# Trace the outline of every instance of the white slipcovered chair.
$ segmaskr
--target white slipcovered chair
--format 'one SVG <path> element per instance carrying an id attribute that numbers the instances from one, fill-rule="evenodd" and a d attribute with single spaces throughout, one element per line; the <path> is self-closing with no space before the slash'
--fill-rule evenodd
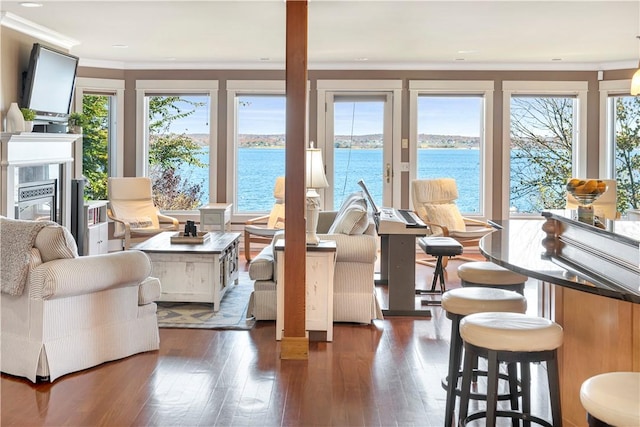
<path id="1" fill-rule="evenodd" d="M 178 231 L 180 222 L 175 218 L 161 214 L 159 210 L 154 204 L 152 197 L 152 183 L 150 178 L 144 177 L 128 177 L 124 178 L 108 178 L 108 216 L 115 222 L 114 237 L 124 239 L 124 250 L 129 249 L 132 239 L 139 238 L 145 239 L 164 231 Z"/>
<path id="2" fill-rule="evenodd" d="M 2 279 L 0 345 L 0 370 L 4 373 L 27 378 L 33 382 L 40 380 L 53 381 L 63 375 L 142 352 L 157 350 L 160 346 L 155 302 L 160 296 L 160 284 L 158 279 L 150 277 L 151 265 L 147 256 L 139 251 L 127 251 L 79 258 L 75 242 L 69 231 L 60 225 L 48 222 L 13 220 L 0 217 L 0 229 L 2 257 Z"/>
<path id="3" fill-rule="evenodd" d="M 463 217 L 455 203 L 458 198 L 458 192 L 455 178 L 439 178 L 437 179 L 416 179 L 411 182 L 413 208 L 416 213 L 428 226 L 428 236 L 437 236 L 450 237 L 456 240 L 465 247 L 477 246 L 481 238 L 494 230 L 487 222 Z M 417 262 L 429 265 L 432 264 L 427 260 L 418 260 Z M 462 256 L 456 256 L 460 259 L 473 260 Z M 447 258 L 445 258 L 442 265 L 446 267 Z"/>
<path id="4" fill-rule="evenodd" d="M 273 193 L 275 200 L 274 204 L 269 214 L 255 218 L 246 221 L 244 231 L 244 246 L 245 260 L 251 261 L 251 243 L 258 243 L 267 244 L 271 243 L 275 233 L 284 228 L 285 218 L 285 177 L 281 176 L 276 178 Z"/>

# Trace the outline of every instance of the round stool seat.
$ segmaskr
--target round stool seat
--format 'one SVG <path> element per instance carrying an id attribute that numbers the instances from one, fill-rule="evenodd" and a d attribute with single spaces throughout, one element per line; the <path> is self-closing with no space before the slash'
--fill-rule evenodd
<path id="1" fill-rule="evenodd" d="M 583 406 L 588 413 L 597 419 L 613 426 L 640 426 L 640 372 L 612 372 L 594 376 L 583 382 L 580 391 L 580 399 Z"/>
<path id="2" fill-rule="evenodd" d="M 491 262 L 479 261 L 481 262 L 470 262 L 461 264 L 458 268 L 458 277 L 464 282 L 468 282 L 481 285 L 507 285 L 523 283 L 527 281 L 528 277 L 514 272 Z"/>
<path id="3" fill-rule="evenodd" d="M 525 297 L 516 292 L 492 288 L 458 288 L 447 291 L 443 294 L 441 304 L 443 309 L 450 313 L 466 316 L 470 314 L 484 312 L 508 312 L 523 313 L 526 311 L 527 303 Z"/>
<path id="4" fill-rule="evenodd" d="M 460 325 L 460 334 L 463 340 L 475 346 L 492 350 L 519 352 L 531 352 L 553 350 L 561 346 L 563 341 L 563 330 L 561 326 L 547 319 L 518 313 L 496 312 L 487 312 L 471 314 L 462 319 Z"/>

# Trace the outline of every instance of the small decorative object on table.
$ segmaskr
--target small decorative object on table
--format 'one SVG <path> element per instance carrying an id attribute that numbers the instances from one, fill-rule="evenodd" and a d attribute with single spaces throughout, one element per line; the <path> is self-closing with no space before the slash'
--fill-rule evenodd
<path id="1" fill-rule="evenodd" d="M 566 186 L 567 191 L 579 202 L 578 211 L 578 221 L 594 225 L 594 216 L 592 204 L 607 190 L 607 186 L 605 182 L 601 180 L 592 179 L 584 180 L 573 178 L 569 180 Z"/>
<path id="2" fill-rule="evenodd" d="M 24 108 L 20 108 L 20 110 L 23 116 L 24 120 L 25 126 L 24 130 L 27 132 L 32 132 L 34 123 L 33 122 L 36 116 L 36 114 L 34 110 L 27 108 L 22 107 Z"/>
<path id="3" fill-rule="evenodd" d="M 185 224 L 185 228 L 183 233 L 177 233 L 173 236 L 171 236 L 171 243 L 199 244 L 203 243 L 207 239 L 209 238 L 209 232 L 198 232 L 194 221 L 188 220 Z"/>

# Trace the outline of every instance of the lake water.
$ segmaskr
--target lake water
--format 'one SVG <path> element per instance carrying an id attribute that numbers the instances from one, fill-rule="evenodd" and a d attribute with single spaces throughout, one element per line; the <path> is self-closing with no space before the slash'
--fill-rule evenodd
<path id="1" fill-rule="evenodd" d="M 270 149 L 240 148 L 238 152 L 239 175 L 237 181 L 239 185 L 237 208 L 239 212 L 269 211 L 273 203 L 272 191 L 276 177 L 284 175 L 285 161 L 285 149 Z M 458 206 L 463 213 L 479 213 L 479 197 L 480 191 L 478 179 L 480 171 L 479 150 L 473 149 L 418 149 L 418 178 L 450 177 L 456 179 L 459 193 Z M 363 179 L 378 203 L 382 201 L 382 149 L 335 149 L 334 207 L 339 207 L 343 199 L 352 192 L 360 189 L 357 185 L 358 180 Z M 179 173 L 185 177 L 189 176 L 197 182 L 204 182 L 203 188 L 207 188 L 208 175 L 205 169 L 182 169 Z M 521 211 L 530 204 L 525 200 L 515 202 Z M 208 149 L 205 149 L 201 157 L 208 158 Z M 209 200 L 202 200 L 204 204 Z"/>

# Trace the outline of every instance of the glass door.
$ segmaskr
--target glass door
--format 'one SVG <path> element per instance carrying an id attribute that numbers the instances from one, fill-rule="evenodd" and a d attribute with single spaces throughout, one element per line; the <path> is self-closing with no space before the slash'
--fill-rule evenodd
<path id="1" fill-rule="evenodd" d="M 393 171 L 392 152 L 392 93 L 351 93 L 350 92 L 326 92 L 326 125 L 324 147 L 326 154 L 327 176 L 330 186 L 325 192 L 326 209 L 338 209 L 344 199 L 351 193 L 360 190 L 357 182 L 363 179 L 379 206 L 392 206 Z"/>

